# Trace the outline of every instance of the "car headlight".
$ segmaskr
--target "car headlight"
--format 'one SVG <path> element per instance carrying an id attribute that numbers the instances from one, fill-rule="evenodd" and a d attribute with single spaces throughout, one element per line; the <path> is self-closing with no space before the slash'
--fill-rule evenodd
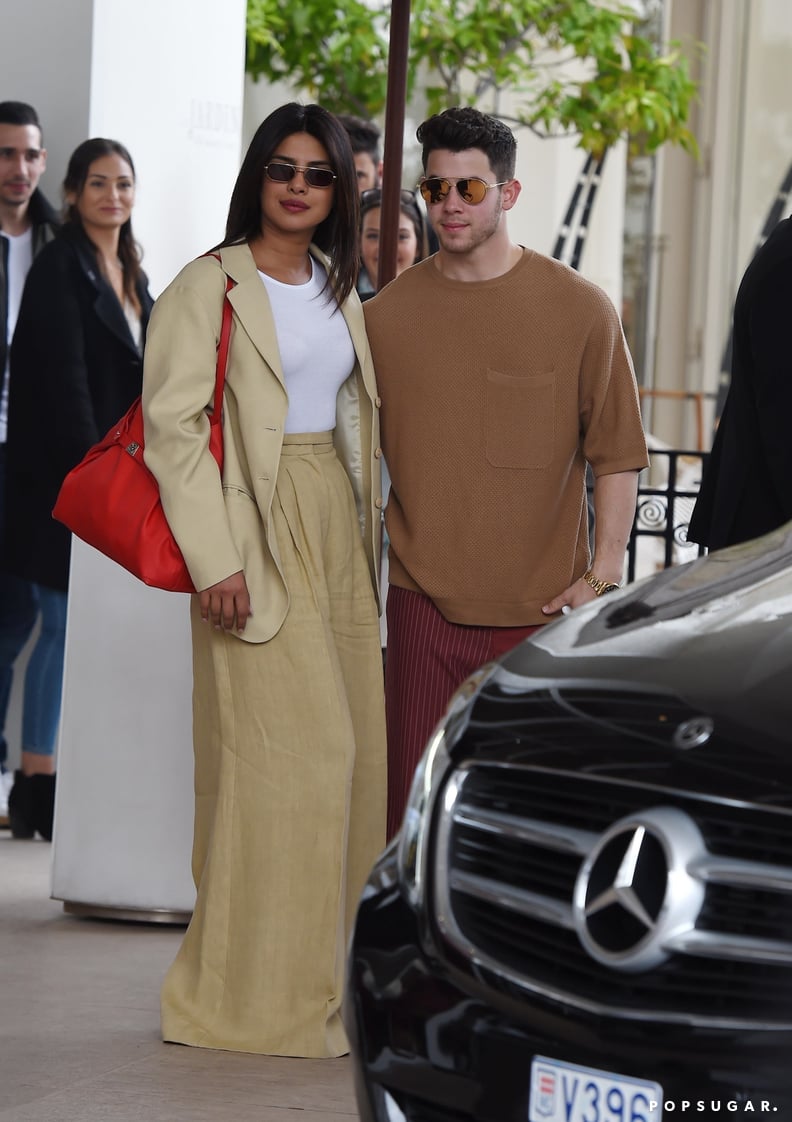
<path id="1" fill-rule="evenodd" d="M 434 731 L 414 775 L 400 831 L 398 845 L 398 867 L 401 884 L 411 906 L 417 907 L 423 897 L 425 881 L 427 831 L 433 805 L 440 783 L 450 764 L 449 750 L 459 740 L 468 724 L 471 699 L 495 671 L 498 665 L 490 662 L 470 676 L 452 696 L 444 716 Z"/>

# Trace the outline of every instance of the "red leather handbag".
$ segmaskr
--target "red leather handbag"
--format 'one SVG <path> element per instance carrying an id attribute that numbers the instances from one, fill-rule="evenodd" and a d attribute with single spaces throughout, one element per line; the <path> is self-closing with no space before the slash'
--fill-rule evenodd
<path id="1" fill-rule="evenodd" d="M 64 478 L 52 516 L 65 524 L 74 534 L 119 564 L 148 585 L 170 591 L 191 593 L 195 590 L 180 550 L 170 529 L 161 504 L 157 481 L 143 461 L 144 439 L 141 399 L 138 398 L 121 420 L 85 456 Z M 232 310 L 227 294 L 234 282 L 228 277 L 217 356 L 215 392 L 211 417 L 209 448 L 223 473 L 222 405 L 231 330 Z"/>

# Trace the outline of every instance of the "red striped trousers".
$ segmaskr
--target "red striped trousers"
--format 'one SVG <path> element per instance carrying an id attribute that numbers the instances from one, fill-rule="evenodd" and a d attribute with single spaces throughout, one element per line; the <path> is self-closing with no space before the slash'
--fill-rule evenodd
<path id="1" fill-rule="evenodd" d="M 420 593 L 390 585 L 387 597 L 387 652 L 385 672 L 385 691 L 388 749 L 388 795 L 387 832 L 390 839 L 400 826 L 414 773 L 432 731 L 442 716 L 453 693 L 471 673 L 486 662 L 501 656 L 543 625 L 520 627 L 485 627 L 454 624 L 445 619 L 429 598 Z"/>

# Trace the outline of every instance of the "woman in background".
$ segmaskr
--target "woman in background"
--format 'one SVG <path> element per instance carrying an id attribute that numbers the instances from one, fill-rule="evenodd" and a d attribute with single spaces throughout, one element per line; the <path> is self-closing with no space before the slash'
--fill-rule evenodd
<path id="1" fill-rule="evenodd" d="M 428 226 L 418 200 L 417 192 L 402 189 L 400 193 L 400 204 L 396 267 L 396 276 L 428 255 L 429 251 Z M 360 243 L 361 270 L 370 283 L 361 285 L 361 300 L 367 300 L 377 292 L 378 276 L 382 192 L 380 188 L 372 188 L 361 193 Z M 382 560 L 380 582 L 380 599 L 384 606 L 388 585 L 388 539 L 383 522 Z M 381 461 L 383 502 L 387 501 L 391 483 L 386 462 Z M 380 636 L 382 657 L 384 665 L 387 636 L 386 616 L 383 608 L 380 620 Z"/>
<path id="2" fill-rule="evenodd" d="M 231 198 L 225 238 L 216 251 L 187 265 L 155 304 L 147 344 L 143 397 L 147 464 L 158 480 L 164 509 L 198 592 L 191 603 L 196 809 L 192 868 L 198 894 L 192 920 L 161 990 L 163 1039 L 202 1047 L 291 1056 L 336 1057 L 348 1049 L 340 1014 L 347 938 L 367 873 L 384 841 L 385 779 L 384 701 L 375 595 L 380 525 L 378 402 L 361 306 L 356 294 L 358 197 L 352 151 L 342 125 L 320 106 L 290 103 L 265 118 L 249 146 Z M 209 449 L 209 418 L 227 282 L 233 317 L 223 408 L 224 465 L 221 473 Z"/>
<path id="3" fill-rule="evenodd" d="M 9 822 L 15 838 L 51 837 L 55 786 L 54 748 L 60 715 L 71 534 L 51 514 L 64 476 L 126 411 L 142 389 L 142 346 L 152 301 L 130 222 L 135 198 L 135 170 L 127 149 L 116 141 L 96 137 L 81 143 L 71 156 L 63 186 L 66 216 L 57 237 L 38 254 L 28 272 L 11 349 L 6 490 L 6 531 L 3 564 L 7 570 L 34 583 L 41 619 L 40 634 L 28 663 L 24 687 L 21 764 L 9 796 Z"/>
<path id="4" fill-rule="evenodd" d="M 402 189 L 400 196 L 400 205 L 396 268 L 396 276 L 428 255 L 427 226 L 415 192 Z M 382 195 L 381 188 L 372 188 L 361 193 L 360 244 L 361 265 L 370 283 L 371 290 L 363 295 L 362 300 L 371 296 L 377 291 Z"/>

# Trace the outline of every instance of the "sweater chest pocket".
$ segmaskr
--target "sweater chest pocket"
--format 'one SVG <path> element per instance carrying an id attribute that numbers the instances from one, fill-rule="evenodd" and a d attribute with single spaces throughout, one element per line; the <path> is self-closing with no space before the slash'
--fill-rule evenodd
<path id="1" fill-rule="evenodd" d="M 495 467 L 513 469 L 533 469 L 547 467 L 553 459 L 555 426 L 555 376 L 553 372 L 530 376 L 512 376 L 490 369 L 487 373 L 485 419 L 486 459 Z"/>

